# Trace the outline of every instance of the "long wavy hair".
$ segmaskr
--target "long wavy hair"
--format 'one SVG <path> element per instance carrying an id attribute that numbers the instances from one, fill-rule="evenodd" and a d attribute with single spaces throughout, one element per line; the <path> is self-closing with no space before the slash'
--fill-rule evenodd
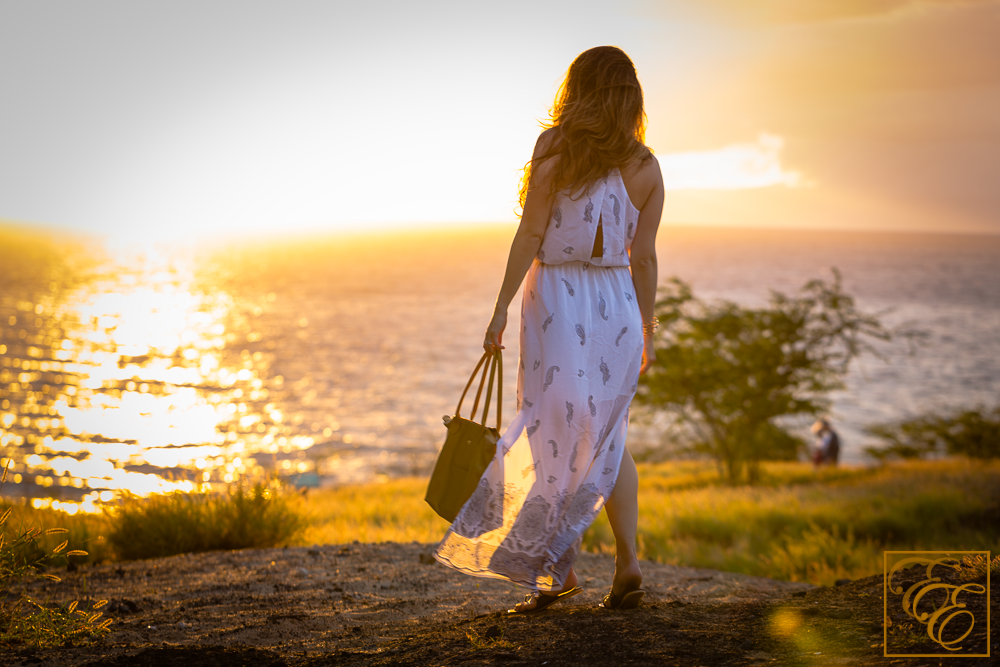
<path id="1" fill-rule="evenodd" d="M 644 143 L 646 118 L 641 87 L 632 60 L 620 49 L 613 46 L 599 46 L 583 52 L 573 61 L 557 93 L 548 122 L 541 124 L 544 129 L 553 129 L 558 133 L 544 154 L 526 163 L 521 181 L 519 202 L 522 212 L 528 191 L 532 188 L 531 175 L 534 165 L 553 158 L 558 158 L 553 167 L 551 182 L 552 193 L 569 189 L 574 192 L 584 186 L 588 187 L 614 167 L 623 168 L 639 160 L 649 159 L 652 153 Z"/>

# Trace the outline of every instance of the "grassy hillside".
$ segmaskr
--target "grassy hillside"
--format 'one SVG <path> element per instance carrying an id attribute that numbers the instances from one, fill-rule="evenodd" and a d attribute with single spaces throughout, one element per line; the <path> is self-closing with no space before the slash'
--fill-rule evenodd
<path id="1" fill-rule="evenodd" d="M 990 463 L 951 460 L 900 462 L 874 468 L 844 468 L 815 471 L 805 463 L 767 463 L 762 485 L 733 487 L 722 484 L 711 462 L 674 462 L 640 465 L 639 557 L 669 563 L 711 568 L 828 585 L 840 578 L 856 578 L 881 572 L 882 550 L 987 550 L 1000 553 L 1000 460 Z M 312 492 L 303 502 L 288 503 L 278 495 L 274 513 L 293 512 L 305 519 L 304 527 L 285 539 L 283 543 L 314 544 L 358 542 L 437 542 L 448 526 L 423 501 L 426 480 L 417 477 Z M 69 529 L 70 548 L 84 548 L 97 560 L 121 557 L 114 547 L 114 532 L 121 529 L 119 516 L 71 516 L 15 505 L 9 526 L 23 522 L 44 527 L 60 525 Z M 150 542 L 167 543 L 163 536 L 175 522 L 178 532 L 189 530 L 190 517 L 180 511 L 188 504 L 151 501 L 157 504 L 155 527 L 150 525 Z M 585 550 L 613 554 L 613 538 L 604 513 L 584 536 Z M 141 542 L 145 539 L 133 513 L 129 526 L 129 543 Z M 246 535 L 270 534 L 269 543 L 251 546 L 274 546 L 274 535 L 244 526 Z M 244 525 L 248 514 L 219 512 Z M 170 507 L 178 507 L 177 517 L 171 518 Z"/>

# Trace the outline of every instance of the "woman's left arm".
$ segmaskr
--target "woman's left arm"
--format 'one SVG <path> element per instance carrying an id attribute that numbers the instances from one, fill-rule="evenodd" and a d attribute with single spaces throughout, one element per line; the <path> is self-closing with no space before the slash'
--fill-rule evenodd
<path id="1" fill-rule="evenodd" d="M 486 331 L 484 349 L 488 352 L 503 348 L 502 337 L 507 321 L 507 310 L 540 248 L 550 216 L 553 197 L 551 192 L 550 181 L 553 160 L 559 158 L 552 158 L 539 163 L 533 163 L 528 192 L 519 226 L 512 243 L 501 288 L 498 295 L 492 319 Z M 549 143 L 553 138 L 553 130 L 543 132 L 536 143 L 532 159 L 536 160 L 547 152 Z"/>
<path id="2" fill-rule="evenodd" d="M 654 317 L 654 312 L 658 271 L 655 242 L 664 202 L 664 188 L 661 171 L 657 161 L 654 156 L 644 167 L 640 175 L 650 185 L 650 194 L 641 208 L 634 240 L 630 249 L 630 257 L 631 271 L 637 300 L 643 323 L 643 357 L 640 374 L 644 374 L 655 361 L 656 357 L 651 327 Z"/>

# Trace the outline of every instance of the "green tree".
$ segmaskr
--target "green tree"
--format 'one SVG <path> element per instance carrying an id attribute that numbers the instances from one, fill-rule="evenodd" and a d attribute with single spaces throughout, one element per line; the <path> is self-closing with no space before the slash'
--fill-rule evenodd
<path id="1" fill-rule="evenodd" d="M 674 277 L 661 289 L 655 310 L 661 326 L 655 340 L 657 364 L 641 379 L 637 402 L 668 413 L 691 434 L 691 449 L 714 457 L 730 483 L 740 483 L 745 471 L 749 482 L 758 481 L 761 460 L 794 458 L 802 442 L 779 424 L 780 418 L 819 414 L 829 408 L 828 393 L 840 387 L 852 361 L 865 352 L 880 356 L 873 343 L 889 341 L 898 336 L 914 340 L 924 335 L 908 326 L 890 331 L 879 321 L 883 313 L 863 313 L 855 307 L 853 298 L 842 291 L 840 273 L 834 268 L 832 283 L 811 279 L 796 298 L 772 291 L 767 307 L 749 308 L 727 301 L 707 303 L 695 298 L 689 285 Z"/>
<path id="2" fill-rule="evenodd" d="M 1000 405 L 990 411 L 983 408 L 958 410 L 943 414 L 934 414 L 894 423 L 870 426 L 866 429 L 867 433 L 880 439 L 886 444 L 879 448 L 870 447 L 865 450 L 869 455 L 880 460 L 888 458 L 919 458 L 945 454 L 966 456 L 978 459 L 1000 458 Z"/>

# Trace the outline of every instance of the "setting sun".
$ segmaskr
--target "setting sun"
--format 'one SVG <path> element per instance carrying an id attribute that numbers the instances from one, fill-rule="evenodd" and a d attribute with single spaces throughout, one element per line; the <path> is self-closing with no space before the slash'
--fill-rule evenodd
<path id="1" fill-rule="evenodd" d="M 997 172 L 995 67 L 996 3 L 917 2 L 815 4 L 774 3 L 755 11 L 728 0 L 609 6 L 584 3 L 567 13 L 559 3 L 514 3 L 501 11 L 482 6 L 467 16 L 445 2 L 394 8 L 390 19 L 376 5 L 311 5 L 297 13 L 263 5 L 245 6 L 233 31 L 224 12 L 189 20 L 196 4 L 147 5 L 117 16 L 74 5 L 52 15 L 22 3 L 2 10 L 5 24 L 21 26 L 0 43 L 0 56 L 30 64 L 0 75 L 14 103 L 1 110 L 5 149 L 0 157 L 0 219 L 99 234 L 116 245 L 159 240 L 180 241 L 294 231 L 344 231 L 515 221 L 518 179 L 570 58 L 593 44 L 619 44 L 633 57 L 647 96 L 648 140 L 664 167 L 669 188 L 682 194 L 666 203 L 665 224 L 996 232 L 1000 203 L 988 175 Z M 584 18 L 600 7 L 600 22 Z"/>

